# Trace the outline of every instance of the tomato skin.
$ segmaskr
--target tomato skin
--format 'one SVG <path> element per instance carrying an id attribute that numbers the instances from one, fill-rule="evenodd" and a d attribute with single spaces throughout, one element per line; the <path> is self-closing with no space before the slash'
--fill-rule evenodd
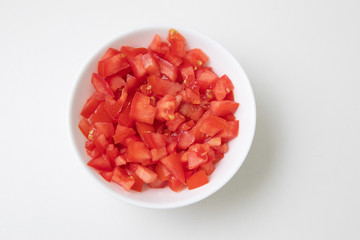
<path id="1" fill-rule="evenodd" d="M 96 158 L 91 159 L 87 164 L 89 166 L 97 170 L 102 171 L 112 171 L 112 167 L 110 161 L 105 154 L 102 154 L 102 155 Z"/>
<path id="2" fill-rule="evenodd" d="M 221 100 L 223 101 L 212 101 L 210 104 L 210 109 L 213 114 L 217 116 L 225 116 L 230 114 L 234 114 L 239 106 L 239 103 L 237 103 L 233 101 L 225 100 Z"/>
<path id="3" fill-rule="evenodd" d="M 153 124 L 155 118 L 156 112 L 156 108 L 151 105 L 150 102 L 150 97 L 149 97 L 138 92 L 136 92 L 134 97 L 132 101 L 130 110 L 129 117 L 135 121 L 141 122 L 149 124 Z"/>
<path id="4" fill-rule="evenodd" d="M 113 172 L 112 181 L 113 181 L 120 185 L 127 191 L 129 191 L 134 184 L 135 182 L 134 178 L 129 175 L 125 170 L 120 167 L 116 167 Z"/>
<path id="5" fill-rule="evenodd" d="M 104 77 L 106 77 L 117 73 L 120 71 L 129 67 L 129 63 L 126 60 L 122 55 L 123 54 L 117 54 L 115 55 L 110 57 L 99 61 L 98 66 L 98 70 L 99 76 Z"/>
<path id="6" fill-rule="evenodd" d="M 151 159 L 151 154 L 149 150 L 143 142 L 139 141 L 131 141 L 128 145 L 127 156 L 130 162 L 144 163 L 145 162 Z"/>
<path id="7" fill-rule="evenodd" d="M 88 138 L 89 133 L 91 129 L 91 127 L 89 123 L 86 119 L 82 118 L 79 123 L 78 126 L 81 131 L 86 138 Z"/>
<path id="8" fill-rule="evenodd" d="M 188 189 L 191 190 L 199 187 L 204 185 L 208 183 L 209 181 L 207 177 L 206 172 L 203 170 L 199 170 L 199 171 L 195 173 L 186 180 L 188 181 L 186 181 Z"/>
<path id="9" fill-rule="evenodd" d="M 161 159 L 160 162 L 165 165 L 168 171 L 178 179 L 181 183 L 185 184 L 184 170 L 180 161 L 180 156 L 176 153 L 172 153 L 172 154 L 166 157 Z"/>
<path id="10" fill-rule="evenodd" d="M 196 49 L 192 49 L 186 52 L 186 54 L 184 58 L 185 61 L 191 64 L 195 67 L 200 67 L 206 63 L 207 61 L 208 63 L 209 58 L 201 49 L 195 48 Z"/>

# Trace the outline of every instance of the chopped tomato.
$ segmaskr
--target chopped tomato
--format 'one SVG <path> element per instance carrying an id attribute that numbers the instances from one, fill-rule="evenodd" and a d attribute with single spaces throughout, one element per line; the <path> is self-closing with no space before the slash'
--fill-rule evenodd
<path id="1" fill-rule="evenodd" d="M 199 84 L 200 88 L 204 90 L 209 89 L 215 82 L 218 78 L 218 76 L 210 70 L 207 68 L 201 68 L 196 71 L 196 80 Z"/>
<path id="2" fill-rule="evenodd" d="M 126 171 L 130 176 L 134 178 L 135 181 L 131 188 L 131 190 L 138 191 L 136 192 L 141 192 L 144 184 L 144 181 L 140 178 L 132 171 L 130 169 L 126 169 Z"/>
<path id="3" fill-rule="evenodd" d="M 170 43 L 170 48 L 173 54 L 174 55 L 180 57 L 184 57 L 185 53 L 185 43 L 186 45 L 185 39 L 179 32 L 174 29 L 170 29 L 169 32 L 168 36 L 168 40 Z"/>
<path id="4" fill-rule="evenodd" d="M 111 138 L 114 134 L 114 125 L 112 123 L 104 122 L 97 122 L 93 124 L 95 129 L 100 133 L 102 133 L 104 134 L 106 138 Z"/>
<path id="5" fill-rule="evenodd" d="M 104 99 L 104 95 L 97 92 L 95 92 L 87 101 L 84 106 L 80 114 L 82 116 L 87 119 L 88 118 L 92 115 L 99 105 Z"/>
<path id="6" fill-rule="evenodd" d="M 180 66 L 180 70 L 183 81 L 184 84 L 187 85 L 191 83 L 195 80 L 195 74 L 193 66 L 192 66 L 189 64 L 182 64 L 184 65 Z"/>
<path id="7" fill-rule="evenodd" d="M 109 159 L 112 164 L 112 166 L 115 166 L 116 164 L 115 159 L 119 156 L 119 152 L 117 147 L 113 144 L 108 144 L 106 148 L 106 155 Z"/>
<path id="8" fill-rule="evenodd" d="M 104 107 L 106 111 L 106 112 L 112 119 L 116 119 L 116 118 L 120 112 L 123 106 L 124 102 L 120 101 L 118 101 L 114 100 L 111 96 L 107 96 L 104 103 Z"/>
<path id="9" fill-rule="evenodd" d="M 176 101 L 176 98 L 170 95 L 166 95 L 158 101 L 156 105 L 157 112 L 156 113 L 156 119 L 161 120 L 159 121 L 174 120 L 175 118 Z"/>
<path id="10" fill-rule="evenodd" d="M 193 120 L 189 120 L 191 121 L 188 121 L 180 125 L 180 127 L 178 129 L 179 132 L 186 131 L 190 130 L 191 129 L 195 126 L 195 124 Z"/>
<path id="11" fill-rule="evenodd" d="M 143 54 L 147 52 L 147 49 L 145 48 L 136 48 L 128 46 L 122 46 L 120 50 L 120 52 L 124 54 L 123 56 L 129 59 L 133 58 L 139 54 Z"/>
<path id="12" fill-rule="evenodd" d="M 160 57 L 158 57 L 156 58 L 159 65 L 160 70 L 161 74 L 165 75 L 166 77 L 172 81 L 176 81 L 177 77 L 177 73 L 178 69 L 171 63 Z"/>
<path id="13" fill-rule="evenodd" d="M 85 148 L 90 151 L 91 151 L 96 148 L 96 147 L 93 141 L 91 140 L 89 140 L 85 142 Z"/>
<path id="14" fill-rule="evenodd" d="M 206 144 L 195 144 L 191 146 L 190 147 L 187 153 L 188 153 L 187 158 L 188 165 L 187 166 L 190 170 L 198 168 L 199 166 L 208 161 L 208 157 L 207 154 L 210 150 L 210 147 Z"/>
<path id="15" fill-rule="evenodd" d="M 109 48 L 100 60 L 103 60 L 118 54 L 121 52 L 113 48 Z"/>
<path id="16" fill-rule="evenodd" d="M 143 65 L 146 71 L 149 75 L 153 75 L 160 76 L 160 69 L 158 64 L 154 57 L 151 53 L 147 53 L 143 55 L 142 54 Z"/>
<path id="17" fill-rule="evenodd" d="M 101 171 L 100 174 L 107 182 L 111 182 L 113 174 L 113 172 L 111 172 Z"/>
<path id="18" fill-rule="evenodd" d="M 209 58 L 201 49 L 195 48 L 197 49 L 192 49 L 186 52 L 184 59 L 195 67 L 199 67 L 198 68 L 202 66 L 207 62 L 208 62 Z"/>
<path id="19" fill-rule="evenodd" d="M 141 54 L 139 54 L 133 58 L 129 59 L 130 66 L 133 72 L 135 77 L 139 79 L 145 76 L 146 74 L 146 69 L 144 68 L 143 59 L 143 55 Z"/>
<path id="20" fill-rule="evenodd" d="M 193 133 L 189 131 L 183 131 L 179 136 L 179 142 L 178 147 L 181 149 L 187 149 L 190 145 L 194 143 L 195 139 L 195 137 Z"/>
<path id="21" fill-rule="evenodd" d="M 117 125 L 117 127 L 114 135 L 113 138 L 115 144 L 120 143 L 121 143 L 128 137 L 132 136 L 136 134 L 135 130 L 132 128 L 124 127 L 126 126 Z"/>
<path id="22" fill-rule="evenodd" d="M 110 95 L 108 96 L 114 97 L 113 91 L 112 90 L 107 82 L 97 74 L 95 73 L 93 73 L 91 80 L 91 82 L 93 85 L 96 91 L 105 95 Z"/>
<path id="23" fill-rule="evenodd" d="M 169 143 L 166 147 L 167 151 L 169 154 L 175 152 L 176 152 L 177 142 L 173 142 Z"/>
<path id="24" fill-rule="evenodd" d="M 118 119 L 118 123 L 124 126 L 128 127 L 132 127 L 134 123 L 134 121 L 130 118 L 129 114 L 130 114 L 131 105 L 132 97 L 129 97 L 125 102 L 123 107 L 119 115 Z"/>
<path id="25" fill-rule="evenodd" d="M 166 121 L 166 125 L 169 130 L 173 132 L 176 131 L 177 128 L 186 120 L 184 116 L 177 112 L 174 114 L 174 118 Z"/>
<path id="26" fill-rule="evenodd" d="M 208 183 L 209 181 L 207 177 L 206 172 L 203 170 L 199 170 L 199 171 L 195 173 L 190 177 L 186 181 L 188 189 L 191 190 L 199 187 L 204 185 Z"/>
<path id="27" fill-rule="evenodd" d="M 109 142 L 106 138 L 104 134 L 99 134 L 99 135 L 95 137 L 94 142 L 97 148 L 100 152 L 104 152 L 106 148 L 106 147 L 109 143 Z"/>
<path id="28" fill-rule="evenodd" d="M 211 161 L 209 157 L 209 161 L 201 165 L 200 168 L 204 170 L 206 173 L 206 175 L 210 175 L 214 172 L 215 168 L 213 163 L 212 160 Z M 215 155 L 214 156 L 215 158 Z"/>
<path id="29" fill-rule="evenodd" d="M 131 163 L 129 166 L 132 171 L 143 181 L 146 183 L 150 183 L 155 181 L 157 177 L 157 175 L 155 172 L 148 168 L 140 165 L 139 164 Z"/>
<path id="30" fill-rule="evenodd" d="M 146 132 L 143 134 L 144 138 L 144 143 L 152 149 L 159 149 L 166 146 L 166 136 L 162 135 L 164 134 L 150 132 Z"/>
<path id="31" fill-rule="evenodd" d="M 136 77 L 133 76 L 129 74 L 127 74 L 126 79 L 126 87 L 128 92 L 132 92 L 136 90 L 136 89 L 139 84 L 139 83 Z"/>
<path id="32" fill-rule="evenodd" d="M 225 116 L 230 114 L 234 114 L 237 109 L 239 105 L 239 104 L 233 101 L 225 100 L 221 100 L 223 101 L 212 101 L 210 104 L 210 109 L 214 115 L 219 116 Z"/>
<path id="33" fill-rule="evenodd" d="M 116 74 L 111 76 L 110 76 L 106 79 L 108 82 L 113 92 L 115 92 L 120 89 L 126 86 L 126 82 L 125 81 L 120 75 Z"/>
<path id="34" fill-rule="evenodd" d="M 116 167 L 113 172 L 112 180 L 121 186 L 127 191 L 129 191 L 134 184 L 135 182 L 134 178 L 128 174 L 125 170 L 120 167 Z"/>
<path id="35" fill-rule="evenodd" d="M 228 77 L 227 75 L 223 75 L 222 77 L 217 80 L 213 89 L 213 92 L 217 100 L 223 100 L 226 96 L 228 94 L 235 89 L 231 81 Z"/>
<path id="36" fill-rule="evenodd" d="M 213 136 L 224 128 L 226 124 L 226 120 L 223 119 L 219 117 L 212 115 L 211 114 L 208 118 L 203 121 L 201 125 L 199 125 L 199 131 L 207 135 L 208 136 Z"/>
<path id="37" fill-rule="evenodd" d="M 175 153 L 172 153 L 172 154 L 160 160 L 160 162 L 164 164 L 169 172 L 175 176 L 180 182 L 184 184 L 185 182 L 184 172 L 180 159 L 179 155 Z"/>
<path id="38" fill-rule="evenodd" d="M 102 154 L 102 155 L 89 161 L 87 164 L 88 166 L 92 167 L 97 170 L 102 171 L 112 171 L 112 167 L 110 161 L 105 154 Z"/>
<path id="39" fill-rule="evenodd" d="M 117 73 L 129 67 L 129 63 L 126 60 L 121 53 L 120 53 L 99 61 L 98 66 L 98 72 L 101 77 L 106 77 Z"/>
<path id="40" fill-rule="evenodd" d="M 121 155 L 120 155 L 116 157 L 114 161 L 115 162 L 115 166 L 121 166 L 126 164 L 127 162 L 125 157 Z"/>
<path id="41" fill-rule="evenodd" d="M 205 112 L 204 110 L 200 105 L 196 105 L 188 103 L 182 103 L 179 108 L 179 111 L 182 115 L 186 116 L 195 121 L 199 120 L 204 113 Z"/>
<path id="42" fill-rule="evenodd" d="M 171 174 L 170 173 L 167 169 L 165 165 L 161 163 L 158 163 L 155 167 L 155 171 L 157 175 L 157 178 L 161 181 L 167 180 L 169 179 Z"/>
<path id="43" fill-rule="evenodd" d="M 78 126 L 81 131 L 86 138 L 88 138 L 89 133 L 91 129 L 91 125 L 89 123 L 86 119 L 82 118 L 79 123 Z"/>
<path id="44" fill-rule="evenodd" d="M 216 137 L 212 138 L 206 141 L 206 142 L 210 147 L 219 146 L 220 146 L 222 142 L 221 141 L 221 137 Z"/>
<path id="45" fill-rule="evenodd" d="M 180 84 L 176 82 L 173 82 L 169 80 L 160 78 L 154 75 L 153 75 L 149 77 L 148 78 L 147 80 L 151 87 L 152 90 L 155 95 L 163 96 L 167 95 L 176 96 L 178 92 L 180 92 L 183 88 L 184 87 Z"/>
<path id="46" fill-rule="evenodd" d="M 216 135 L 226 142 L 231 140 L 235 138 L 238 134 L 239 126 L 239 122 L 238 120 L 236 121 L 230 121 L 226 122 L 225 128 Z"/>
<path id="47" fill-rule="evenodd" d="M 168 179 L 168 184 L 169 188 L 175 192 L 179 192 L 180 191 L 184 188 L 184 184 L 177 178 L 175 176 L 171 176 L 169 180 Z"/>
<path id="48" fill-rule="evenodd" d="M 165 42 L 162 42 L 160 36 L 157 34 L 156 34 L 153 39 L 149 47 L 148 46 L 149 50 L 150 50 L 159 54 L 166 54 L 164 53 L 168 52 L 169 46 L 169 44 Z"/>
<path id="49" fill-rule="evenodd" d="M 104 106 L 104 103 L 101 103 L 97 108 L 93 114 L 89 117 L 89 121 L 90 123 L 99 122 L 112 122 L 112 119 L 107 113 Z"/>
<path id="50" fill-rule="evenodd" d="M 152 161 L 155 162 L 167 156 L 167 152 L 166 147 L 161 147 L 163 148 L 155 149 L 157 148 L 151 149 L 151 152 L 150 150 L 151 153 Z"/>
<path id="51" fill-rule="evenodd" d="M 128 158 L 130 162 L 136 162 L 141 163 L 146 162 L 146 161 L 151 159 L 151 155 L 150 151 L 143 142 L 139 141 L 131 141 L 128 146 L 127 155 Z"/>
<path id="52" fill-rule="evenodd" d="M 166 60 L 176 67 L 177 67 L 182 63 L 182 59 L 181 58 L 174 55 L 173 55 L 171 51 L 167 51 L 164 57 L 165 61 Z"/>
<path id="53" fill-rule="evenodd" d="M 153 124 L 156 113 L 156 108 L 151 105 L 150 102 L 150 97 L 149 97 L 138 92 L 136 92 L 131 104 L 131 107 L 129 115 L 132 120 L 137 121 L 149 124 Z"/>
<path id="54" fill-rule="evenodd" d="M 166 187 L 167 183 L 167 181 L 166 180 L 162 181 L 161 181 L 158 179 L 155 180 L 155 181 L 148 184 L 149 187 L 152 188 L 162 188 Z"/>
<path id="55" fill-rule="evenodd" d="M 185 102 L 193 104 L 200 104 L 201 102 L 199 89 L 195 88 L 196 89 L 184 88 L 186 89 L 181 92 L 182 96 L 182 100 Z"/>

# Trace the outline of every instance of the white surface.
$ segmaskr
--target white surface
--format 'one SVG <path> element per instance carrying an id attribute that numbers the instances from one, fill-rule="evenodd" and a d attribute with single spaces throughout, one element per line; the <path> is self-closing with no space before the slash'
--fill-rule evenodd
<path id="1" fill-rule="evenodd" d="M 190 238 L 215 239 L 359 239 L 360 205 L 360 70 L 360 5 L 360 1 L 255 1 L 242 1 L 175 1 L 145 1 L 133 3 L 129 1 L 103 1 L 96 3 L 61 1 L 1 1 L 0 6 L 0 52 L 1 110 L 0 121 L 2 128 L 0 139 L 1 166 L 0 183 L 0 239 L 118 239 L 128 237 L 139 239 L 186 239 Z M 80 68 L 89 55 L 102 44 L 126 29 L 152 23 L 172 23 L 190 26 L 207 34 L 231 51 L 245 69 L 253 85 L 258 109 L 257 130 L 253 146 L 246 161 L 234 178 L 221 190 L 209 198 L 192 206 L 171 210 L 151 210 L 131 206 L 105 194 L 90 181 L 71 148 L 66 127 L 67 104 L 71 87 Z"/>
<path id="2" fill-rule="evenodd" d="M 212 39 L 205 35 L 195 30 L 181 26 L 159 25 L 139 28 L 121 34 L 116 38 L 105 44 L 92 55 L 86 62 L 75 82 L 73 88 L 69 120 L 70 124 L 69 128 L 74 145 L 79 157 L 85 168 L 104 191 L 119 199 L 137 206 L 160 209 L 186 206 L 204 199 L 217 191 L 222 187 L 235 175 L 245 159 L 250 149 L 254 136 L 256 121 L 256 109 L 254 95 L 249 80 L 244 71 L 234 57 L 225 49 Z M 89 157 L 84 149 L 86 139 L 78 128 L 78 124 L 82 117 L 79 115 L 86 101 L 94 91 L 93 87 L 90 83 L 91 75 L 97 71 L 97 65 L 99 60 L 110 46 L 119 50 L 123 45 L 128 45 L 136 47 L 148 46 L 156 34 L 159 34 L 161 38 L 165 40 L 167 38 L 169 30 L 175 27 L 187 40 L 188 49 L 200 47 L 207 54 L 210 59 L 207 64 L 212 67 L 217 74 L 221 76 L 225 74 L 234 81 L 234 88 L 235 101 L 241 104 L 235 114 L 235 116 L 241 123 L 238 136 L 229 143 L 229 150 L 224 158 L 216 166 L 216 170 L 209 178 L 210 182 L 204 186 L 191 191 L 185 190 L 175 194 L 170 188 L 152 189 L 147 191 L 145 186 L 140 194 L 133 191 L 126 191 L 115 182 L 108 183 L 100 176 L 97 171 L 88 167 Z"/>

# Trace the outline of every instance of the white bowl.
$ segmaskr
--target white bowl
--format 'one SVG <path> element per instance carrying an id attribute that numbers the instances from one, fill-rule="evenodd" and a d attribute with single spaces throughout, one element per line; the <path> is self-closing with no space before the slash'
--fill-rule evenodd
<path id="1" fill-rule="evenodd" d="M 104 191 L 117 198 L 131 204 L 143 207 L 160 209 L 181 207 L 187 205 L 197 202 L 209 196 L 214 193 L 222 187 L 233 177 L 240 167 L 245 159 L 251 146 L 255 132 L 256 122 L 256 109 L 254 95 L 249 81 L 243 69 L 232 55 L 223 47 L 209 37 L 199 32 L 189 28 L 177 26 L 154 26 L 137 29 L 124 33 L 112 41 L 104 45 L 92 55 L 84 65 L 74 83 L 74 87 L 70 104 L 70 134 L 77 153 L 85 169 Z M 185 37 L 189 48 L 201 48 L 210 58 L 208 65 L 212 67 L 215 73 L 219 75 L 227 74 L 232 81 L 235 87 L 234 93 L 236 102 L 241 103 L 235 115 L 240 120 L 239 135 L 229 143 L 229 150 L 221 161 L 216 164 L 216 169 L 209 178 L 209 183 L 196 189 L 192 190 L 185 189 L 178 193 L 172 191 L 167 187 L 163 189 L 152 189 L 146 188 L 140 193 L 133 191 L 126 192 L 123 188 L 114 183 L 109 183 L 104 180 L 92 169 L 85 164 L 91 159 L 87 155 L 84 146 L 86 140 L 78 128 L 78 123 L 81 118 L 80 115 L 81 110 L 86 100 L 91 94 L 94 91 L 90 81 L 92 73 L 97 71 L 97 62 L 109 47 L 117 49 L 124 45 L 128 45 L 138 47 L 148 47 L 156 32 L 165 40 L 170 28 L 175 28 Z"/>

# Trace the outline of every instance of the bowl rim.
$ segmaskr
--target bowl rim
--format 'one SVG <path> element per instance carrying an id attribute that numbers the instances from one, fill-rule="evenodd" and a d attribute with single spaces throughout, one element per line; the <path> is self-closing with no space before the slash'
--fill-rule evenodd
<path id="1" fill-rule="evenodd" d="M 192 198 L 174 202 L 157 204 L 128 198 L 126 196 L 118 195 L 112 190 L 105 187 L 91 174 L 90 169 L 83 169 L 97 185 L 104 191 L 113 197 L 134 206 L 155 209 L 167 209 L 183 207 L 200 201 L 214 194 L 230 181 L 238 171 L 245 161 L 252 146 L 256 130 L 257 114 L 256 102 L 252 85 L 246 73 L 236 58 L 226 48 L 209 36 L 199 31 L 189 27 L 175 24 L 155 24 L 153 25 L 145 25 L 129 29 L 121 32 L 110 40 L 108 40 L 99 45 L 99 47 L 88 56 L 77 73 L 70 92 L 67 109 L 67 122 L 69 131 L 68 134 L 72 148 L 76 153 L 76 154 L 79 159 L 78 163 L 80 163 L 84 168 L 84 165 L 80 151 L 76 146 L 76 138 L 75 140 L 73 121 L 72 122 L 75 96 L 81 78 L 85 73 L 87 66 L 93 61 L 95 57 L 102 53 L 107 48 L 117 42 L 122 38 L 125 38 L 131 35 L 139 32 L 157 29 L 169 29 L 173 28 L 178 30 L 180 33 L 182 29 L 202 36 L 222 50 L 230 58 L 235 61 L 238 67 L 242 72 L 245 77 L 242 81 L 246 81 L 249 86 L 251 99 L 250 103 L 254 109 L 252 118 L 254 122 L 249 139 L 249 143 L 244 150 L 244 158 L 239 163 L 237 167 L 230 172 L 223 178 L 221 183 L 211 190 Z"/>

